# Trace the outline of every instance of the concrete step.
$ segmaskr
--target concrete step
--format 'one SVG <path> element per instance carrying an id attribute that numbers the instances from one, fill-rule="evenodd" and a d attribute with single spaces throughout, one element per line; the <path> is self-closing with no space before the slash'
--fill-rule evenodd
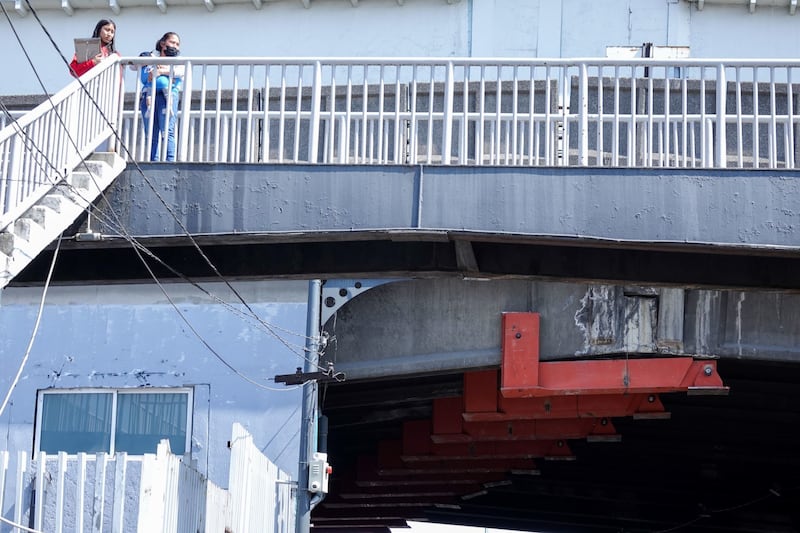
<path id="1" fill-rule="evenodd" d="M 12 224 L 0 233 L 0 289 L 6 285 L 40 253 L 80 216 L 84 211 L 113 181 L 125 169 L 125 161 L 115 153 L 95 153 L 89 159 L 77 166 L 64 183 L 58 184 Z"/>

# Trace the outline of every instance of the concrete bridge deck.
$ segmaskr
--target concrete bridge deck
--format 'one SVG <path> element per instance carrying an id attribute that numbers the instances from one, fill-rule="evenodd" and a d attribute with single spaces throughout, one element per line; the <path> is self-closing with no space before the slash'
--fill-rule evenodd
<path id="1" fill-rule="evenodd" d="M 144 279 L 149 275 L 134 261 L 120 226 L 142 243 L 160 248 L 166 261 L 186 276 L 202 278 L 213 274 L 191 249 L 190 233 L 226 277 L 388 277 L 456 275 L 472 277 L 513 277 L 736 288 L 797 290 L 800 253 L 800 181 L 795 170 L 507 168 L 489 167 L 183 164 L 130 166 L 106 193 L 107 200 L 96 208 L 91 229 L 103 234 L 102 240 L 67 242 L 56 278 L 63 282 Z M 28 283 L 41 276 L 48 259 L 45 253 L 17 278 L 18 283 Z M 115 268 L 96 268 L 111 261 Z"/>

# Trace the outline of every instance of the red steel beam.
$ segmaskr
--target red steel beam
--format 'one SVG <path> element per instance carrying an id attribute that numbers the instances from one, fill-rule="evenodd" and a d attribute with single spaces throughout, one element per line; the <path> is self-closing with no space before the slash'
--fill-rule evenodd
<path id="1" fill-rule="evenodd" d="M 432 409 L 433 433 L 452 434 L 462 433 L 462 414 L 464 410 L 464 403 L 462 395 L 455 397 L 437 398 L 433 400 Z"/>
<path id="2" fill-rule="evenodd" d="M 502 339 L 501 393 L 504 398 L 520 398 L 565 395 L 653 393 L 664 392 L 679 392 L 720 394 L 728 392 L 717 372 L 715 360 L 695 360 L 687 357 L 541 362 L 539 358 L 539 315 L 535 313 L 504 313 L 502 317 L 503 334 Z"/>
<path id="3" fill-rule="evenodd" d="M 386 440 L 378 442 L 378 474 L 385 475 L 454 472 L 494 472 L 516 470 L 536 470 L 536 465 L 532 457 L 474 457 L 444 458 L 433 455 L 419 456 L 409 459 L 403 453 L 403 443 L 399 440 Z M 425 456 L 428 460 L 414 460 Z"/>
<path id="4" fill-rule="evenodd" d="M 468 412 L 461 415 L 465 422 L 481 422 L 546 419 L 615 417 L 633 416 L 639 418 L 668 418 L 669 414 L 656 394 L 647 394 L 640 393 L 627 395 L 586 395 L 516 398 L 499 398 L 499 412 Z"/>
<path id="5" fill-rule="evenodd" d="M 406 421 L 403 425 L 402 454 L 401 459 L 405 462 L 414 461 L 475 459 L 524 458 L 566 459 L 574 457 L 566 442 L 560 439 L 494 442 L 479 442 L 447 443 L 439 444 L 432 442 L 432 426 L 429 420 Z"/>
<path id="6" fill-rule="evenodd" d="M 611 437 L 617 435 L 613 425 L 608 418 L 589 419 L 580 419 L 526 420 L 519 420 L 508 422 L 472 422 L 463 424 L 465 432 L 476 441 L 489 440 L 495 441 L 544 439 L 548 440 L 585 438 L 590 437 Z M 431 435 L 435 442 L 440 438 L 448 436 Z M 447 442 L 445 439 L 439 442 Z"/>

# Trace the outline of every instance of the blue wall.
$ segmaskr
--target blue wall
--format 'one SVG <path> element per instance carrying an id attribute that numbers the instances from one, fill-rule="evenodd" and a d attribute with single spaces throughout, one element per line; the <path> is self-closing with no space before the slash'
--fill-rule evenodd
<path id="1" fill-rule="evenodd" d="M 194 387 L 192 454 L 200 469 L 221 486 L 227 486 L 229 452 L 227 448 L 232 422 L 240 422 L 253 434 L 256 444 L 279 467 L 296 478 L 299 441 L 301 390 L 272 382 L 275 374 L 289 374 L 302 365 L 308 282 L 238 282 L 234 286 L 258 316 L 272 327 L 274 334 L 247 314 L 245 307 L 223 283 L 203 284 L 204 289 L 230 305 L 225 305 L 187 283 L 163 285 L 175 307 L 155 284 L 51 287 L 30 356 L 5 412 L 0 417 L 0 449 L 32 451 L 37 390 L 47 388 L 110 387 Z M 34 325 L 43 288 L 7 288 L 0 293 L 0 365 L 0 392 L 4 398 L 21 362 Z M 265 387 L 259 388 L 231 370 L 205 346 L 192 329 L 241 374 Z M 175 306 L 185 316 L 192 328 L 182 320 Z"/>

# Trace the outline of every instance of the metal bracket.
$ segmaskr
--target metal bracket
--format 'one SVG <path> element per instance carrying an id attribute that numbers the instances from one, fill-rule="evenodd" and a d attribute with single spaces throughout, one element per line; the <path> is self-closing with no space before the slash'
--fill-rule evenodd
<path id="1" fill-rule="evenodd" d="M 288 386 L 301 385 L 309 381 L 316 381 L 321 383 L 334 382 L 341 382 L 345 380 L 345 374 L 341 372 L 336 372 L 332 363 L 328 363 L 328 369 L 324 371 L 310 372 L 303 372 L 301 368 L 297 367 L 296 372 L 292 374 L 280 375 L 276 375 L 274 379 L 276 383 L 283 383 Z"/>
<path id="2" fill-rule="evenodd" d="M 403 279 L 356 280 L 353 279 L 344 279 L 340 280 L 327 280 L 323 282 L 322 292 L 321 321 L 322 326 L 345 304 L 362 293 L 372 288 L 395 281 L 402 281 Z"/>

